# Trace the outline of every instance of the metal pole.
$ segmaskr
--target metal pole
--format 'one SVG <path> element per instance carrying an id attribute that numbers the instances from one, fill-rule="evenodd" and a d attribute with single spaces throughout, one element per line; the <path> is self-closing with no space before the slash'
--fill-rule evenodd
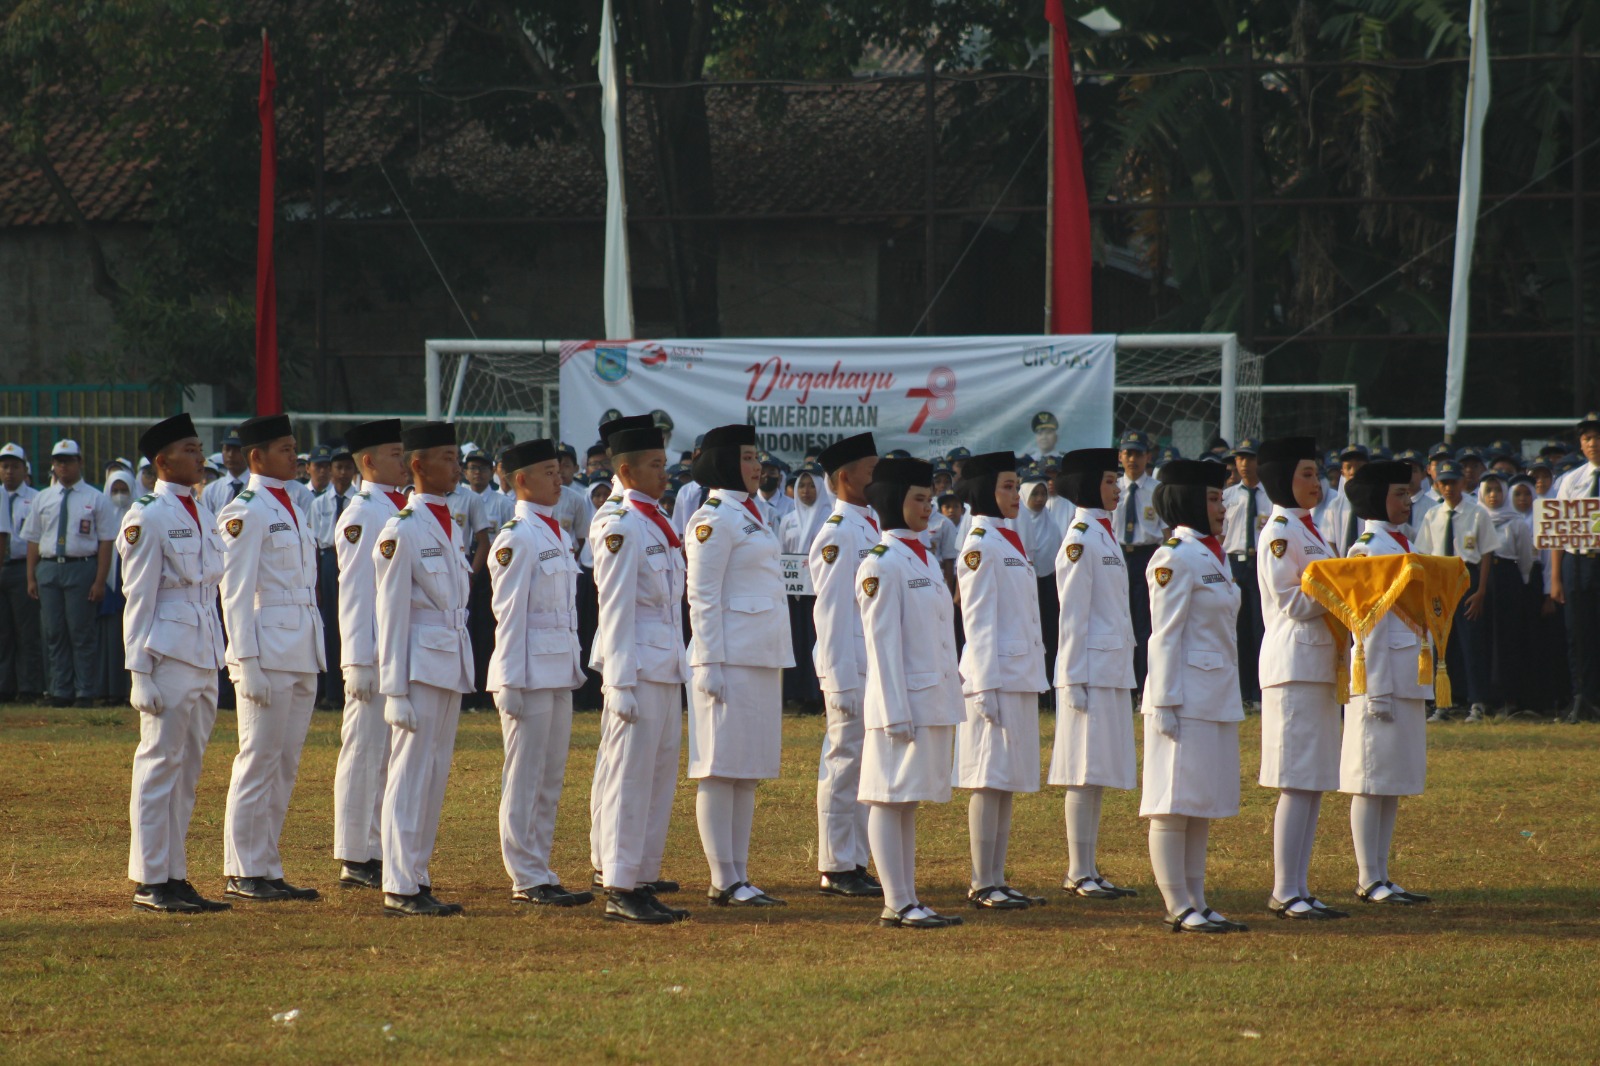
<path id="1" fill-rule="evenodd" d="M 924 335 L 932 335 L 934 331 L 934 319 L 933 308 L 936 292 L 935 274 L 936 270 L 935 249 L 935 195 L 936 141 L 937 135 L 934 66 L 934 58 L 929 53 L 924 61 L 925 107 L 925 243 L 924 267 L 925 281 L 924 305 L 926 309 Z"/>
<path id="2" fill-rule="evenodd" d="M 317 392 L 317 406 L 325 411 L 330 406 L 328 391 L 325 247 L 326 229 L 324 174 L 325 168 L 325 74 L 319 69 L 315 89 L 315 219 L 315 349 Z"/>
<path id="3" fill-rule="evenodd" d="M 1236 334 L 1228 334 L 1224 339 L 1221 351 L 1220 406 L 1219 433 L 1232 445 L 1237 443 L 1236 433 L 1237 425 L 1237 377 L 1239 354 L 1239 342 Z"/>
<path id="4" fill-rule="evenodd" d="M 1576 155 L 1573 162 L 1572 228 L 1573 232 L 1572 282 L 1573 384 L 1573 413 L 1577 414 L 1587 409 L 1589 389 L 1585 331 L 1586 302 L 1584 268 L 1585 247 L 1584 212 L 1584 154 L 1581 149 L 1585 142 L 1585 109 L 1582 73 L 1583 43 L 1580 23 L 1574 27 L 1572 59 L 1572 148 Z"/>
<path id="5" fill-rule="evenodd" d="M 440 419 L 441 403 L 440 389 L 441 385 L 441 373 L 440 366 L 441 352 L 434 342 L 430 341 L 425 346 L 425 402 L 428 421 L 436 421 Z"/>
<path id="6" fill-rule="evenodd" d="M 1239 194 L 1244 245 L 1243 252 L 1243 280 L 1244 284 L 1243 319 L 1240 330 L 1246 350 L 1255 351 L 1256 310 L 1256 257 L 1254 215 L 1255 174 L 1254 167 L 1255 118 L 1254 109 L 1254 76 L 1252 72 L 1253 46 L 1247 37 L 1243 62 L 1241 156 L 1241 169 Z"/>

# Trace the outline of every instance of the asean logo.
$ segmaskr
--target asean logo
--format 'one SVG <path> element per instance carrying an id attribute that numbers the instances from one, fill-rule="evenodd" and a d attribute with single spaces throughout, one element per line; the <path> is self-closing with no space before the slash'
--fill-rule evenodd
<path id="1" fill-rule="evenodd" d="M 600 380 L 609 383 L 620 382 L 628 376 L 628 351 L 626 347 L 596 347 L 595 352 L 595 371 Z"/>
<path id="2" fill-rule="evenodd" d="M 347 541 L 353 544 L 358 542 L 362 533 L 362 527 L 359 525 L 350 525 L 345 528 L 344 535 Z"/>
<path id="3" fill-rule="evenodd" d="M 141 527 L 136 525 L 128 526 L 124 531 L 124 535 L 127 542 L 130 546 L 138 544 L 141 534 Z"/>
<path id="4" fill-rule="evenodd" d="M 974 571 L 979 567 L 981 560 L 981 552 L 976 550 L 966 552 L 963 557 L 963 561 L 968 568 Z"/>
<path id="5" fill-rule="evenodd" d="M 1173 570 L 1165 567 L 1159 567 L 1153 572 L 1159 586 L 1164 587 L 1169 583 L 1173 575 Z"/>
<path id="6" fill-rule="evenodd" d="M 238 518 L 234 518 L 227 521 L 224 528 L 230 536 L 237 538 L 242 531 L 243 523 L 242 519 Z"/>
<path id="7" fill-rule="evenodd" d="M 1276 558 L 1283 558 L 1286 552 L 1287 544 L 1285 540 L 1272 540 L 1269 545 L 1272 555 Z"/>
<path id="8" fill-rule="evenodd" d="M 397 540 L 390 539 L 382 541 L 379 546 L 380 553 L 386 559 L 392 559 L 395 553 L 397 546 Z"/>
<path id="9" fill-rule="evenodd" d="M 624 542 L 624 535 L 615 533 L 605 536 L 605 543 L 608 549 L 614 554 L 620 551 L 620 549 Z"/>
<path id="10" fill-rule="evenodd" d="M 837 559 L 839 552 L 838 546 L 834 545 L 827 545 L 822 548 L 821 554 L 823 559 L 826 564 L 833 564 Z"/>
<path id="11" fill-rule="evenodd" d="M 513 549 L 510 547 L 502 547 L 496 551 L 496 561 L 503 567 L 509 565 L 513 557 Z"/>
<path id="12" fill-rule="evenodd" d="M 880 582 L 877 577 L 868 577 L 863 580 L 862 585 L 863 591 L 868 598 L 873 598 L 878 590 Z"/>
<path id="13" fill-rule="evenodd" d="M 1082 544 L 1074 543 L 1066 546 L 1066 554 L 1070 562 L 1076 563 L 1082 555 L 1083 549 Z"/>
<path id="14" fill-rule="evenodd" d="M 712 534 L 712 527 L 708 525 L 701 525 L 695 528 L 695 535 L 698 542 L 703 543 L 707 541 Z"/>

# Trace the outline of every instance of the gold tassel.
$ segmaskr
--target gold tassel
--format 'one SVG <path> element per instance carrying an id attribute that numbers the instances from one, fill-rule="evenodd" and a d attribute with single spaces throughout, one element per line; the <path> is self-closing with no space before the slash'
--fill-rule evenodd
<path id="1" fill-rule="evenodd" d="M 1350 693 L 1354 695 L 1364 694 L 1367 690 L 1366 662 L 1363 641 L 1356 641 L 1354 661 L 1351 673 Z"/>
<path id="2" fill-rule="evenodd" d="M 1443 659 L 1438 661 L 1434 677 L 1434 683 L 1435 703 L 1437 707 L 1450 707 L 1454 705 L 1450 681 Z"/>
<path id="3" fill-rule="evenodd" d="M 1434 675 L 1434 664 L 1430 646 L 1424 641 L 1419 651 L 1417 681 L 1418 685 L 1427 686 Z"/>

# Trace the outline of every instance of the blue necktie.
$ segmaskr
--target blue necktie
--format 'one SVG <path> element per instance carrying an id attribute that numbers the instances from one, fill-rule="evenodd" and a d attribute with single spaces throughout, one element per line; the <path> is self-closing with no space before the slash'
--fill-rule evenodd
<path id="1" fill-rule="evenodd" d="M 71 491 L 71 486 L 63 486 L 60 499 L 56 549 L 56 557 L 60 558 L 66 555 L 69 516 L 68 497 Z"/>
<path id="2" fill-rule="evenodd" d="M 1454 518 L 1456 513 L 1454 509 L 1448 509 L 1443 541 L 1443 556 L 1452 557 L 1456 555 L 1454 543 Z"/>
<path id="3" fill-rule="evenodd" d="M 1126 506 L 1124 526 L 1124 545 L 1133 546 L 1136 539 L 1138 486 L 1137 482 L 1130 482 Z"/>

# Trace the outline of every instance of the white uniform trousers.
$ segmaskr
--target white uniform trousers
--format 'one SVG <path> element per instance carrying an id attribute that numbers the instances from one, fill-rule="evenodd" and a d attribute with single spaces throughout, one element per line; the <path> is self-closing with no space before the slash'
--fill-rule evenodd
<path id="1" fill-rule="evenodd" d="M 871 857 L 867 829 L 868 807 L 858 800 L 862 753 L 865 735 L 864 721 L 860 714 L 848 717 L 828 709 L 826 731 L 819 760 L 817 794 L 817 807 L 819 831 L 817 869 L 823 873 L 838 873 L 866 867 Z M 865 677 L 856 691 L 865 692 Z"/>
<path id="2" fill-rule="evenodd" d="M 503 861 L 515 891 L 560 882 L 550 865 L 550 854 L 569 747 L 572 717 L 572 692 L 568 690 L 524 690 L 524 714 L 519 719 L 500 714 L 505 751 L 499 812 L 499 827 Z"/>
<path id="3" fill-rule="evenodd" d="M 683 725 L 683 684 L 638 681 L 633 691 L 638 705 L 637 721 L 628 724 L 608 713 L 603 724 L 597 768 L 603 765 L 607 774 L 599 783 L 600 858 L 605 887 L 631 890 L 639 884 L 659 878 L 678 771 Z"/>
<path id="4" fill-rule="evenodd" d="M 158 660 L 150 674 L 166 708 L 161 715 L 140 714 L 140 741 L 134 756 L 130 810 L 131 834 L 128 877 L 141 884 L 161 884 L 170 879 L 187 880 L 185 841 L 196 797 L 196 787 L 217 710 L 217 671 L 197 668 L 179 660 L 166 658 Z"/>
<path id="5" fill-rule="evenodd" d="M 334 782 L 334 857 L 344 862 L 361 863 L 382 858 L 381 835 L 381 812 L 389 755 L 390 728 L 384 719 L 385 697 L 376 694 L 370 701 L 361 701 L 346 693 L 341 728 L 341 741 Z"/>
<path id="6" fill-rule="evenodd" d="M 415 895 L 421 885 L 432 885 L 429 863 L 435 845 L 460 712 L 462 694 L 412 680 L 408 697 L 416 714 L 417 730 L 409 732 L 390 726 L 390 755 L 381 816 L 384 892 L 398 895 Z"/>
<path id="7" fill-rule="evenodd" d="M 297 775 L 301 753 L 313 711 L 318 674 L 268 670 L 264 671 L 273 693 L 270 705 L 262 707 L 240 697 L 237 702 L 239 753 L 234 760 L 225 817 L 224 874 L 236 877 L 283 878 L 279 840 Z"/>

